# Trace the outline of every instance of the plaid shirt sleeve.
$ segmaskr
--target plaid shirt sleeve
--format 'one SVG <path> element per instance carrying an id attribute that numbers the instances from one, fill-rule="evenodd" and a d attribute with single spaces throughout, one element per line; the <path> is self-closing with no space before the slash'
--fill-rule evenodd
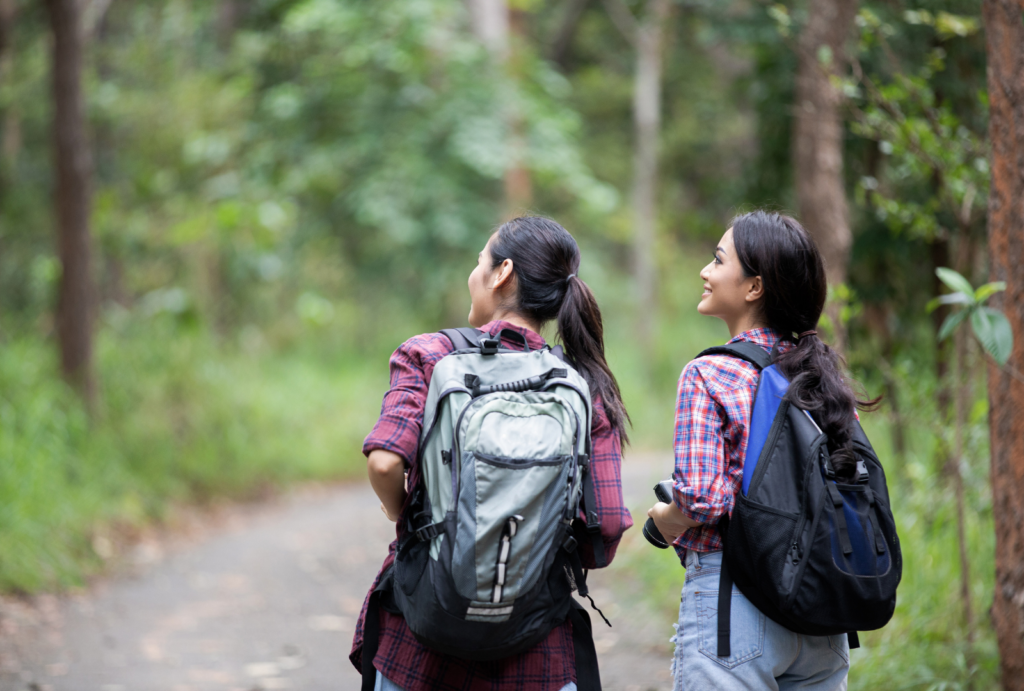
<path id="1" fill-rule="evenodd" d="M 696 362 L 691 362 L 684 370 L 679 382 L 676 411 L 674 451 L 676 460 L 674 475 L 676 502 L 684 515 L 701 524 L 713 524 L 731 508 L 734 499 L 726 484 L 724 474 L 726 457 L 723 427 L 726 421 L 717 403 L 712 397 Z"/>
<path id="2" fill-rule="evenodd" d="M 601 533 L 608 564 L 612 561 L 623 533 L 634 524 L 623 498 L 621 476 L 621 438 L 619 432 L 612 428 L 600 398 L 593 400 L 594 419 L 591 431 L 591 469 L 594 486 L 597 512 L 601 523 Z M 591 541 L 584 536 L 576 535 L 584 568 L 596 568 Z"/>
<path id="3" fill-rule="evenodd" d="M 453 347 L 447 337 L 437 332 L 413 337 L 401 345 L 392 355 L 390 361 L 390 386 L 383 399 L 380 417 L 363 444 L 363 454 L 368 455 L 373 449 L 383 449 L 397 454 L 405 460 L 406 466 L 411 466 L 416 458 L 430 379 L 434 367 L 439 360 L 452 351 Z"/>

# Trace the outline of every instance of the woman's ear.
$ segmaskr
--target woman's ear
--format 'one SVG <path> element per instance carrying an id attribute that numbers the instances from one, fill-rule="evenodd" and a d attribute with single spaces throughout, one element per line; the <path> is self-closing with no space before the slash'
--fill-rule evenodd
<path id="1" fill-rule="evenodd" d="M 763 282 L 760 276 L 754 276 L 752 279 L 745 298 L 746 302 L 755 302 L 764 296 Z"/>
<path id="2" fill-rule="evenodd" d="M 514 275 L 512 259 L 506 258 L 494 272 L 493 284 L 490 289 L 500 291 L 512 285 Z"/>

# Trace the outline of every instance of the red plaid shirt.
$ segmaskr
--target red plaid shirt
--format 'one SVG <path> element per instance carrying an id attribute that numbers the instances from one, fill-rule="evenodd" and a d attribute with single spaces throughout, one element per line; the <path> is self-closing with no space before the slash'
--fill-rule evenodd
<path id="1" fill-rule="evenodd" d="M 402 617 L 381 611 L 381 637 L 374 665 L 387 678 L 407 691 L 557 691 L 576 679 L 571 625 L 567 622 L 555 628 L 546 639 L 525 653 L 497 661 L 473 662 L 435 653 L 416 641 Z M 364 455 L 377 448 L 391 451 L 403 457 L 409 466 L 411 483 L 418 477 L 417 454 L 430 378 L 435 364 L 453 350 L 450 341 L 438 332 L 413 337 L 396 350 L 390 361 L 391 385 L 383 400 L 381 416 L 362 446 Z M 612 429 L 599 399 L 595 399 L 592 429 L 592 472 L 602 536 L 608 560 L 612 560 L 621 536 L 633 523 L 624 505 L 621 483 L 621 442 L 619 434 Z M 511 329 L 525 336 L 531 349 L 542 348 L 546 342 L 537 334 L 501 320 L 484 325 L 483 330 L 493 334 L 503 329 Z M 350 659 L 360 672 L 364 622 L 369 592 L 356 627 Z M 389 553 L 370 590 L 376 587 L 383 571 L 393 562 L 398 539 L 389 546 Z M 589 545 L 580 544 L 584 567 L 593 567 L 593 556 Z M 521 350 L 521 343 L 507 339 L 505 345 Z M 404 530 L 404 521 L 400 517 L 396 529 L 399 537 Z"/>
<path id="2" fill-rule="evenodd" d="M 747 362 L 728 355 L 715 355 L 694 359 L 684 368 L 678 384 L 674 445 L 675 455 L 675 501 L 685 515 L 704 525 L 686 531 L 673 543 L 683 563 L 687 549 L 703 552 L 722 550 L 722 542 L 715 526 L 721 516 L 732 511 L 736 491 L 740 486 L 753 403 L 759 378 L 758 370 Z M 767 328 L 755 328 L 739 335 L 728 342 L 750 341 L 770 351 L 781 335 Z"/>

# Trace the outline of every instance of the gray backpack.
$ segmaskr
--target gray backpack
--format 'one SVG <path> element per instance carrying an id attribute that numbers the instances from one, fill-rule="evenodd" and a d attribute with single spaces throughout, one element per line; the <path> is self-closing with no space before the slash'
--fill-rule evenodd
<path id="1" fill-rule="evenodd" d="M 589 468 L 592 408 L 589 388 L 584 378 L 563 360 L 561 348 L 530 350 L 521 334 L 507 329 L 496 337 L 471 329 L 442 330 L 456 349 L 437 363 L 431 378 L 420 441 L 417 477 L 410 477 L 411 498 L 403 513 L 407 524 L 393 566 L 376 592 L 384 596 L 380 606 L 401 614 L 418 640 L 435 651 L 469 660 L 496 660 L 523 652 L 544 639 L 554 627 L 572 617 L 578 668 L 590 665 L 596 680 L 596 662 L 587 614 L 571 597 L 574 588 L 587 597 L 585 575 L 576 548 L 578 538 L 591 542 L 597 566 L 606 564 Z M 501 345 L 501 335 L 524 341 L 525 351 L 514 350 Z M 368 615 L 364 637 L 364 660 L 376 625 Z M 589 510 L 587 523 L 578 520 L 581 506 Z"/>

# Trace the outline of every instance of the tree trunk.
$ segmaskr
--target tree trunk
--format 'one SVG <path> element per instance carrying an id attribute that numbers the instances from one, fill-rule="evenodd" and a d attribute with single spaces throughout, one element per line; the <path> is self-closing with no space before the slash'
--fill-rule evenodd
<path id="1" fill-rule="evenodd" d="M 230 47 L 235 33 L 242 18 L 244 9 L 243 4 L 238 0 L 219 0 L 217 7 L 217 13 L 215 23 L 215 28 L 218 45 L 222 51 L 227 51 Z"/>
<path id="2" fill-rule="evenodd" d="M 3 113 L 2 138 L 0 142 L 0 192 L 4 191 L 7 180 L 11 178 L 21 143 L 20 121 L 15 102 L 10 102 Z M 0 0 L 0 83 L 4 83 L 12 78 L 14 61 L 14 29 L 17 19 L 17 3 L 13 0 Z"/>
<path id="3" fill-rule="evenodd" d="M 663 67 L 662 56 L 666 25 L 671 6 L 670 0 L 649 0 L 646 14 L 635 35 L 637 53 L 633 105 L 633 112 L 635 133 L 633 201 L 634 215 L 634 244 L 633 269 L 638 301 L 638 337 L 645 348 L 650 349 L 654 340 L 657 308 L 656 277 L 657 170 L 661 114 L 661 86 Z"/>
<path id="4" fill-rule="evenodd" d="M 555 37 L 550 46 L 548 56 L 551 61 L 559 66 L 563 71 L 567 69 L 569 49 L 580 21 L 588 5 L 591 0 L 568 0 L 564 11 L 563 18 Z"/>
<path id="5" fill-rule="evenodd" d="M 53 38 L 54 155 L 56 176 L 55 197 L 58 254 L 62 266 L 56 314 L 56 329 L 59 343 L 62 369 L 69 381 L 91 406 L 95 397 L 95 381 L 92 368 L 94 307 L 95 294 L 91 266 L 90 212 L 91 158 L 87 140 L 82 85 L 83 35 L 79 0 L 47 0 Z"/>
<path id="6" fill-rule="evenodd" d="M 987 39 L 987 68 L 992 154 L 992 178 L 988 212 L 991 279 L 1008 282 L 1000 302 L 1014 332 L 1014 346 L 1008 365 L 1019 372 L 1024 371 L 1024 199 L 1024 4 L 1019 0 L 984 0 L 982 7 Z M 999 368 L 990 364 L 988 381 L 990 402 L 992 510 L 996 533 L 996 572 L 992 617 L 999 645 L 1003 688 L 1008 691 L 1024 691 L 1024 384 L 1016 377 L 1008 376 Z"/>
<path id="7" fill-rule="evenodd" d="M 515 16 L 510 12 L 507 0 L 467 0 L 473 34 L 490 52 L 496 65 L 514 85 L 520 76 L 521 60 L 517 53 L 517 47 L 511 39 L 512 32 L 522 33 L 524 17 L 519 13 Z M 506 212 L 518 215 L 526 210 L 532 199 L 531 179 L 526 160 L 527 149 L 524 120 L 514 98 L 508 98 L 505 104 L 505 117 L 508 130 L 507 142 L 509 155 L 504 178 Z"/>
<path id="8" fill-rule="evenodd" d="M 852 241 L 843 175 L 843 127 L 840 114 L 842 95 L 831 83 L 831 76 L 839 74 L 845 62 L 843 46 L 852 29 L 858 6 L 857 0 L 810 0 L 809 19 L 799 39 L 793 146 L 793 159 L 796 191 L 802 222 L 814 238 L 824 258 L 831 287 L 845 283 Z M 839 305 L 834 299 L 825 310 L 835 329 L 834 346 L 842 352 L 845 345 L 845 334 L 839 315 Z"/>

